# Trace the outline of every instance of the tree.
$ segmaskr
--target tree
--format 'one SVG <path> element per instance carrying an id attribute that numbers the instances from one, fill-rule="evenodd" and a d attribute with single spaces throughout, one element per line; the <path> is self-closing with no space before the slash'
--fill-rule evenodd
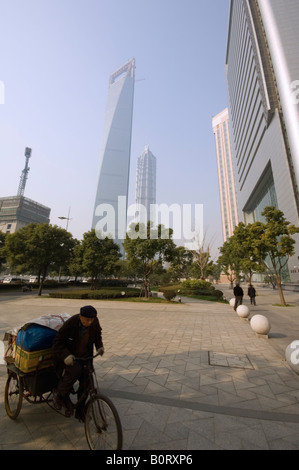
<path id="1" fill-rule="evenodd" d="M 209 263 L 210 257 L 211 247 L 211 243 L 206 244 L 205 239 L 205 235 L 202 241 L 199 237 L 198 234 L 194 243 L 195 245 L 195 249 L 191 251 L 193 251 L 194 260 L 196 267 L 199 274 L 199 279 L 204 280 L 207 278 L 211 271 L 212 263 Z"/>
<path id="2" fill-rule="evenodd" d="M 220 249 L 220 255 L 218 259 L 218 263 L 221 268 L 228 278 L 232 287 L 234 282 L 240 278 L 241 266 L 242 254 L 241 256 L 240 248 L 237 244 L 235 239 L 232 235 L 223 245 Z"/>
<path id="3" fill-rule="evenodd" d="M 74 246 L 74 241 L 70 233 L 63 229 L 45 223 L 41 224 L 35 223 L 31 223 L 14 233 L 7 236 L 5 247 L 5 252 L 10 266 L 15 269 L 16 273 L 34 272 L 38 275 L 39 281 L 39 288 L 38 295 L 41 296 L 44 281 L 50 269 L 68 263 Z"/>
<path id="4" fill-rule="evenodd" d="M 178 246 L 174 248 L 173 257 L 169 268 L 168 273 L 170 277 L 173 281 L 178 281 L 183 278 L 187 278 L 190 277 L 190 270 L 192 265 L 193 255 L 192 251 L 182 246 Z"/>
<path id="5" fill-rule="evenodd" d="M 272 206 L 267 206 L 261 214 L 265 217 L 266 223 L 256 222 L 251 225 L 251 230 L 254 230 L 255 234 L 254 251 L 260 262 L 264 267 L 267 274 L 275 283 L 278 289 L 282 306 L 286 306 L 286 304 L 282 288 L 282 274 L 283 270 L 287 265 L 289 259 L 295 252 L 294 248 L 295 240 L 290 236 L 299 233 L 299 227 L 296 227 L 286 220 L 282 211 Z"/>
<path id="6" fill-rule="evenodd" d="M 98 238 L 94 229 L 91 230 L 91 231 L 84 233 L 82 243 L 82 268 L 84 273 L 92 278 L 92 288 L 100 277 L 108 276 L 116 273 L 116 272 L 120 267 L 118 261 L 121 256 L 118 245 L 110 238 Z"/>
<path id="7" fill-rule="evenodd" d="M 6 261 L 5 249 L 4 251 L 5 244 L 6 234 L 0 231 L 0 273 L 2 269 L 2 266 Z"/>
<path id="8" fill-rule="evenodd" d="M 143 277 L 143 284 L 144 296 L 148 299 L 150 290 L 150 284 L 149 277 L 156 271 L 160 269 L 164 262 L 169 262 L 173 259 L 174 253 L 175 245 L 171 237 L 173 232 L 172 229 L 167 229 L 162 225 L 158 225 L 158 227 L 153 227 L 152 221 L 148 221 L 147 226 L 144 224 L 132 223 L 124 241 L 124 247 L 129 264 L 136 272 L 140 272 Z"/>
<path id="9" fill-rule="evenodd" d="M 232 238 L 240 260 L 240 268 L 243 273 L 247 275 L 249 283 L 251 284 L 252 280 L 253 273 L 256 272 L 261 271 L 261 267 L 259 257 L 258 257 L 254 247 L 255 245 L 255 241 L 258 235 L 256 232 L 255 227 L 251 224 L 246 225 L 241 221 L 235 228 Z"/>
<path id="10" fill-rule="evenodd" d="M 76 281 L 77 277 L 82 275 L 83 270 L 82 266 L 83 258 L 83 248 L 82 243 L 77 240 L 75 240 L 75 244 L 70 262 L 68 266 L 70 274 L 75 277 Z"/>

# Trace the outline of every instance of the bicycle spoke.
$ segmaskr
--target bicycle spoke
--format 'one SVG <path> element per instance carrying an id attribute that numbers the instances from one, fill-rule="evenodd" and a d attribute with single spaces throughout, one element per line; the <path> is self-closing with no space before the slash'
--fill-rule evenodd
<path id="1" fill-rule="evenodd" d="M 121 449 L 122 443 L 122 433 L 120 421 L 116 410 L 114 406 L 107 397 L 99 396 L 92 400 L 87 409 L 85 424 L 85 429 L 86 435 L 89 445 L 92 450 L 114 450 Z"/>
<path id="2" fill-rule="evenodd" d="M 19 377 L 14 373 L 10 373 L 8 377 L 5 389 L 5 408 L 8 415 L 11 419 L 16 419 L 20 411 L 22 404 L 23 392 L 23 388 L 22 383 Z"/>

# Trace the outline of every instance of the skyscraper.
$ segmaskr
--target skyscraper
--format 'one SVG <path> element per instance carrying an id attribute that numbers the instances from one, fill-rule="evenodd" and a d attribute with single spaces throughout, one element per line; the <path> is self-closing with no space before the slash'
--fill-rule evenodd
<path id="1" fill-rule="evenodd" d="M 231 141 L 233 150 L 239 218 L 247 223 L 262 219 L 261 214 L 265 206 L 274 205 L 284 213 L 287 220 L 299 226 L 299 92 L 299 67 L 298 54 L 299 32 L 299 0 L 231 0 L 226 59 L 226 71 L 231 129 Z M 296 235 L 295 255 L 289 260 L 287 277 L 292 281 L 299 281 L 299 239 Z"/>
<path id="2" fill-rule="evenodd" d="M 147 145 L 143 153 L 139 156 L 137 165 L 136 188 L 136 205 L 137 207 L 141 205 L 145 208 L 146 212 L 147 220 L 151 220 L 150 208 L 151 204 L 156 204 L 156 158 L 149 149 L 149 146 Z"/>
<path id="3" fill-rule="evenodd" d="M 223 241 L 225 242 L 233 233 L 234 229 L 238 223 L 238 213 L 235 187 L 233 166 L 230 141 L 229 128 L 229 119 L 228 108 L 227 108 L 212 118 L 212 125 L 215 138 L 217 161 L 220 199 L 220 202 L 222 221 Z"/>
<path id="4" fill-rule="evenodd" d="M 135 59 L 131 59 L 110 76 L 108 95 L 104 122 L 104 126 L 100 162 L 99 175 L 94 208 L 92 226 L 96 231 L 98 237 L 102 236 L 111 235 L 115 242 L 121 246 L 125 236 L 126 228 L 130 159 L 133 108 L 135 66 Z"/>

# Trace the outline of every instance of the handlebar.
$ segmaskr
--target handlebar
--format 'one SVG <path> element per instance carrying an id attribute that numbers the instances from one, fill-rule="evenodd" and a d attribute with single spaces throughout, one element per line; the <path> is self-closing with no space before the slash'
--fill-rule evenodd
<path id="1" fill-rule="evenodd" d="M 91 360 L 94 359 L 100 355 L 100 353 L 96 353 L 95 355 L 87 357 L 75 357 L 74 360 L 80 361 L 84 361 L 86 362 Z"/>

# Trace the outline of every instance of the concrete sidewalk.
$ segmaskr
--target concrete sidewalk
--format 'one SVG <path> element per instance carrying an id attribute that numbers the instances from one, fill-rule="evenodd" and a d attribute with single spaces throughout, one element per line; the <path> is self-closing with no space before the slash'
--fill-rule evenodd
<path id="1" fill-rule="evenodd" d="M 251 308 L 251 314 L 260 313 L 268 317 L 272 326 L 268 339 L 255 336 L 249 321 L 241 320 L 229 305 L 183 299 L 182 304 L 166 304 L 93 301 L 103 329 L 105 355 L 95 362 L 100 387 L 114 402 L 120 415 L 124 434 L 124 450 L 152 450 L 247 449 L 299 449 L 299 377 L 289 367 L 284 358 L 285 347 L 292 341 L 299 338 L 299 307 L 273 307 L 279 300 L 277 290 L 261 289 L 257 298 L 257 306 Z M 19 418 L 14 422 L 7 417 L 3 402 L 6 373 L 6 366 L 0 366 L 0 449 L 61 450 L 87 449 L 83 426 L 73 418 L 67 419 L 54 412 L 45 404 L 35 406 L 24 401 Z M 6 330 L 43 314 L 67 313 L 74 315 L 85 301 L 38 298 L 35 294 L 0 297 L 0 340 Z M 299 306 L 299 293 L 285 292 L 287 303 Z M 232 295 L 228 287 L 223 287 L 228 300 Z M 249 302 L 245 295 L 244 303 L 249 306 Z"/>

